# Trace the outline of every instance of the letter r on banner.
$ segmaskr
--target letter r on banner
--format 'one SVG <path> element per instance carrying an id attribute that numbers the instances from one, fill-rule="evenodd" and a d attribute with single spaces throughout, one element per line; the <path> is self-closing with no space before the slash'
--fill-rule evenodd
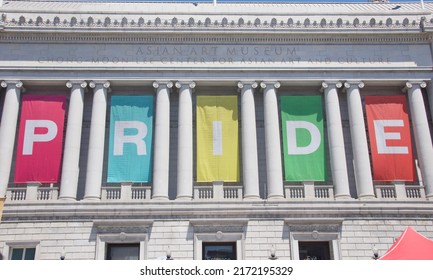
<path id="1" fill-rule="evenodd" d="M 137 155 L 146 155 L 147 153 L 146 148 L 146 144 L 144 140 L 147 134 L 147 127 L 144 122 L 136 121 L 115 121 L 114 136 L 114 148 L 113 155 L 117 156 L 118 155 L 123 155 L 124 145 L 127 143 L 135 144 L 137 151 Z M 125 135 L 127 130 L 135 130 L 137 133 L 133 135 Z"/>

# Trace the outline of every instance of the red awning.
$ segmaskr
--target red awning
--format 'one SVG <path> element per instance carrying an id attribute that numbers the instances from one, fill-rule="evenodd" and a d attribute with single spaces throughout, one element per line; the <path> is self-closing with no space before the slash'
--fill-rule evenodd
<path id="1" fill-rule="evenodd" d="M 433 241 L 427 238 L 420 234 L 410 227 L 407 227 L 406 229 L 395 242 L 388 250 L 379 260 L 433 260 Z"/>

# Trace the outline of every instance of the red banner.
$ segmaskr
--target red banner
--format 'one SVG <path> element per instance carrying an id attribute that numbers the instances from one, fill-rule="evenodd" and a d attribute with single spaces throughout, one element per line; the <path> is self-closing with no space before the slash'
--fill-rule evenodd
<path id="1" fill-rule="evenodd" d="M 59 182 L 62 153 L 63 133 L 66 102 L 66 96 L 54 95 L 23 95 L 17 150 L 15 177 L 15 183 L 37 182 L 46 183 L 52 183 Z"/>
<path id="2" fill-rule="evenodd" d="M 366 109 L 373 168 L 373 179 L 376 181 L 416 181 L 416 175 L 412 149 L 410 129 L 406 99 L 402 94 L 398 96 L 369 96 L 365 97 Z"/>

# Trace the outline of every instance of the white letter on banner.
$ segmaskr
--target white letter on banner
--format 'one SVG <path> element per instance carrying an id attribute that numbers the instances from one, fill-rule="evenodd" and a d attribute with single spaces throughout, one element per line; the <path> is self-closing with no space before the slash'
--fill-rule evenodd
<path id="1" fill-rule="evenodd" d="M 25 127 L 24 135 L 23 150 L 23 155 L 33 155 L 33 142 L 48 142 L 52 140 L 56 137 L 58 129 L 56 123 L 50 120 L 26 120 Z M 44 134 L 35 134 L 35 128 L 46 128 L 47 132 Z"/>
<path id="2" fill-rule="evenodd" d="M 213 155 L 221 155 L 223 154 L 222 139 L 222 122 L 220 121 L 213 121 Z"/>
<path id="3" fill-rule="evenodd" d="M 121 157 L 123 154 L 123 147 L 125 143 L 132 143 L 136 145 L 137 149 L 137 155 L 146 155 L 147 153 L 146 148 L 146 144 L 144 140 L 147 134 L 147 127 L 145 123 L 138 121 L 115 121 L 114 128 L 114 149 L 113 154 L 116 156 L 120 155 Z M 133 135 L 125 135 L 125 129 L 137 129 L 137 134 Z"/>
<path id="4" fill-rule="evenodd" d="M 287 139 L 288 155 L 303 155 L 310 154 L 316 151 L 320 147 L 321 141 L 321 137 L 319 129 L 311 122 L 303 121 L 287 121 L 286 124 L 287 135 Z M 310 134 L 311 138 L 311 142 L 307 146 L 303 147 L 297 147 L 297 142 L 296 129 L 306 129 Z"/>
<path id="5" fill-rule="evenodd" d="M 408 146 L 395 146 L 391 147 L 387 146 L 386 141 L 389 140 L 401 140 L 401 135 L 397 132 L 385 132 L 385 127 L 403 127 L 404 125 L 403 120 L 374 120 L 374 127 L 375 131 L 378 154 L 409 154 Z"/>

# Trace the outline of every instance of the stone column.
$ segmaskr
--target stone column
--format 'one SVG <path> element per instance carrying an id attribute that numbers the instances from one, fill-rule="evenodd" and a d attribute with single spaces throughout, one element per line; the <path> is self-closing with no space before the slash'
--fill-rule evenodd
<path id="1" fill-rule="evenodd" d="M 365 124 L 361 99 L 360 93 L 359 89 L 364 87 L 363 83 L 359 81 L 349 81 L 344 84 L 347 91 L 348 106 L 350 126 L 354 164 L 355 177 L 358 195 L 358 199 L 371 199 L 375 198 L 374 188 L 371 171 Z"/>
<path id="2" fill-rule="evenodd" d="M 258 165 L 257 144 L 256 121 L 255 109 L 254 90 L 259 85 L 255 82 L 241 82 L 237 83 L 241 93 L 241 117 L 242 137 L 241 135 L 242 143 L 242 163 L 243 171 L 244 199 L 260 199 L 259 186 Z"/>
<path id="3" fill-rule="evenodd" d="M 413 129 L 416 148 L 420 167 L 422 174 L 422 178 L 425 188 L 427 199 L 431 200 L 433 197 L 433 151 L 432 140 L 430 136 L 430 131 L 427 116 L 425 110 L 425 106 L 421 88 L 426 88 L 426 83 L 422 81 L 410 81 L 406 83 L 406 90 L 407 90 Z"/>
<path id="4" fill-rule="evenodd" d="M 264 116 L 265 138 L 266 167 L 267 171 L 267 185 L 268 199 L 284 199 L 282 164 L 280 129 L 278 106 L 276 91 L 280 86 L 280 82 L 262 82 L 261 85 L 263 89 L 264 99 Z"/>
<path id="5" fill-rule="evenodd" d="M 89 143 L 86 179 L 84 200 L 100 200 L 104 154 L 105 134 L 106 122 L 107 100 L 107 92 L 110 86 L 110 82 L 106 81 L 90 81 L 90 87 L 94 89 L 94 94 L 92 108 L 92 112 Z"/>
<path id="6" fill-rule="evenodd" d="M 178 140 L 177 163 L 177 195 L 176 199 L 181 200 L 191 200 L 193 196 L 193 121 L 192 92 L 196 85 L 193 81 L 180 81 L 175 83 L 179 91 L 179 100 L 178 123 Z"/>
<path id="7" fill-rule="evenodd" d="M 350 193 L 346 161 L 344 140 L 340 109 L 338 94 L 337 88 L 341 88 L 343 83 L 336 81 L 326 81 L 322 83 L 325 99 L 325 105 L 327 124 L 328 137 L 332 175 L 334 187 L 334 195 L 335 199 L 350 199 Z"/>
<path id="8" fill-rule="evenodd" d="M 160 81 L 162 82 L 155 81 L 152 86 L 156 89 L 156 108 L 155 117 L 154 140 L 153 179 L 152 199 L 168 200 L 169 186 L 169 162 L 170 140 L 170 91 L 173 86 L 173 83 L 168 81 Z"/>
<path id="9" fill-rule="evenodd" d="M 21 81 L 1 81 L 1 86 L 6 89 L 6 94 L 4 103 L 0 128 L 0 157 L 1 161 L 0 176 L 0 198 L 5 198 L 10 176 L 13 155 L 15 140 L 18 117 L 20 102 L 20 97 L 22 85 L 23 85 Z"/>
<path id="10" fill-rule="evenodd" d="M 66 86 L 71 89 L 71 92 L 68 113 L 67 127 L 65 140 L 62 170 L 60 190 L 59 198 L 66 200 L 76 200 L 77 188 L 78 188 L 79 166 L 79 162 L 81 139 L 82 125 L 84 102 L 84 91 L 87 85 L 86 81 L 67 81 Z"/>

